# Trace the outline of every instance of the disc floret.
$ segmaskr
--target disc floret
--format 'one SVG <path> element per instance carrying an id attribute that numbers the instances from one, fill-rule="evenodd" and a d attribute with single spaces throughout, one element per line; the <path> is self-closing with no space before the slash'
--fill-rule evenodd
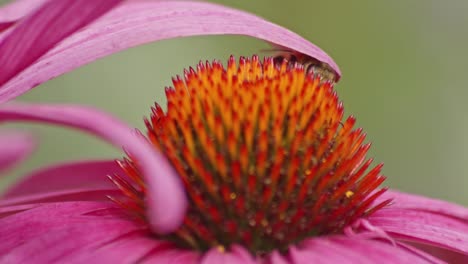
<path id="1" fill-rule="evenodd" d="M 166 88 L 167 112 L 157 104 L 152 109 L 151 117 L 145 120 L 148 138 L 155 147 L 166 155 L 185 185 L 190 205 L 183 224 L 178 231 L 166 237 L 180 246 L 204 250 L 214 247 L 228 247 L 233 244 L 241 244 L 256 255 L 276 249 L 285 251 L 290 244 L 298 242 L 308 237 L 342 232 L 344 227 L 386 205 L 388 201 L 372 207 L 373 201 L 386 190 L 375 189 L 386 179 L 380 174 L 381 164 L 369 170 L 372 160 L 365 157 L 371 144 L 364 144 L 365 135 L 361 129 L 354 129 L 355 119 L 350 116 L 343 121 L 343 107 L 337 96 L 332 84 L 318 74 L 308 72 L 299 64 L 292 65 L 285 60 L 279 63 L 268 57 L 261 61 L 255 55 L 251 59 L 241 58 L 238 63 L 231 57 L 225 69 L 220 62 L 200 64 L 196 68 L 185 71 L 184 78 L 177 77 L 173 79 L 173 88 Z M 144 221 L 146 187 L 138 169 L 138 161 L 129 157 L 119 162 L 127 177 L 117 176 L 111 177 L 128 199 L 116 202 L 136 213 Z"/>

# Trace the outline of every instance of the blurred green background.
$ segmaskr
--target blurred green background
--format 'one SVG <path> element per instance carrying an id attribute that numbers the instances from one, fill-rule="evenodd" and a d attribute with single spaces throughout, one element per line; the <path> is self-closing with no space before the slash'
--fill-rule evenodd
<path id="1" fill-rule="evenodd" d="M 373 144 L 370 154 L 376 161 L 385 163 L 384 172 L 388 179 L 386 184 L 392 188 L 444 199 L 468 205 L 468 179 L 465 166 L 468 162 L 468 127 L 466 99 L 468 95 L 468 53 L 466 49 L 468 45 L 468 1 L 456 0 L 332 1 L 307 0 L 299 1 L 263 0 L 250 1 L 244 0 L 227 1 L 217 2 L 252 12 L 294 31 L 318 45 L 332 56 L 341 68 L 344 76 L 336 87 L 348 113 L 357 116 L 359 126 L 364 128 Z M 170 84 L 171 76 L 182 73 L 183 68 L 196 64 L 199 60 L 214 59 L 226 60 L 230 54 L 249 56 L 269 47 L 265 43 L 245 37 L 224 36 L 220 37 L 196 37 L 158 42 L 128 50 L 100 60 L 46 83 L 19 99 L 34 102 L 65 102 L 95 106 L 112 113 L 138 128 L 143 128 L 142 116 L 149 114 L 149 109 L 155 100 L 164 104 L 163 88 Z M 24 173 L 38 167 L 64 160 L 121 157 L 121 152 L 89 136 L 61 128 L 52 128 L 35 125 L 15 125 L 20 128 L 33 131 L 41 140 L 40 147 L 29 160 L 0 182 L 1 189 Z"/>

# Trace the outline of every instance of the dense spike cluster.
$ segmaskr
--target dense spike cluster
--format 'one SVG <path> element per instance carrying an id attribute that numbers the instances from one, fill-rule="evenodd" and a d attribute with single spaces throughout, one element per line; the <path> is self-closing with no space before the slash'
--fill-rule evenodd
<path id="1" fill-rule="evenodd" d="M 365 137 L 361 129 L 353 129 L 356 120 L 350 116 L 343 122 L 343 108 L 331 84 L 318 75 L 307 73 L 299 63 L 293 65 L 285 60 L 281 64 L 268 57 L 262 62 L 255 56 L 250 59 L 241 58 L 238 64 L 231 56 L 226 69 L 218 62 L 199 64 L 196 70 L 192 69 L 185 72 L 184 80 L 178 77 L 173 80 L 174 88 L 166 88 L 167 112 L 156 104 L 152 111 L 151 118 L 146 121 L 147 135 L 152 144 L 166 155 L 185 184 L 190 205 L 183 224 L 178 231 L 166 237 L 179 245 L 204 250 L 214 247 L 227 247 L 233 244 L 241 244 L 255 254 L 261 254 L 275 249 L 284 250 L 290 245 L 307 237 L 340 232 L 357 218 L 365 216 L 386 205 L 388 201 L 371 208 L 371 204 L 384 190 L 375 190 L 385 179 L 380 173 L 381 165 L 369 170 L 372 161 L 365 158 L 370 145 L 363 144 Z M 138 161 L 130 157 L 120 162 L 128 177 L 114 176 L 113 180 L 129 199 L 116 201 L 144 219 L 145 203 L 145 184 L 138 169 Z"/>

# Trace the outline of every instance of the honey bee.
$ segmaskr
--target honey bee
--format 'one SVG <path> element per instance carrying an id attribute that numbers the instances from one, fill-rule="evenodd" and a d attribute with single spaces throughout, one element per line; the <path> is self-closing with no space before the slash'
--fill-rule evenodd
<path id="1" fill-rule="evenodd" d="M 320 76 L 324 81 L 329 81 L 333 83 L 338 80 L 338 76 L 336 72 L 327 64 L 309 56 L 295 51 L 282 49 L 276 49 L 273 51 L 280 52 L 273 58 L 275 65 L 281 65 L 285 59 L 288 61 L 288 65 L 292 67 L 297 64 L 301 64 L 304 68 L 307 74 L 312 74 Z"/>

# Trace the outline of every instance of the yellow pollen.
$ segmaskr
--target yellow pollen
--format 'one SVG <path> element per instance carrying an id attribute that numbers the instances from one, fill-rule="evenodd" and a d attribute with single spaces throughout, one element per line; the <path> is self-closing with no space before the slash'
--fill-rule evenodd
<path id="1" fill-rule="evenodd" d="M 354 192 L 349 190 L 349 192 L 348 190 L 345 194 L 347 198 L 351 198 L 354 194 Z"/>
<path id="2" fill-rule="evenodd" d="M 221 253 L 225 253 L 226 250 L 224 246 L 220 245 L 219 245 L 216 247 L 219 252 Z"/>

